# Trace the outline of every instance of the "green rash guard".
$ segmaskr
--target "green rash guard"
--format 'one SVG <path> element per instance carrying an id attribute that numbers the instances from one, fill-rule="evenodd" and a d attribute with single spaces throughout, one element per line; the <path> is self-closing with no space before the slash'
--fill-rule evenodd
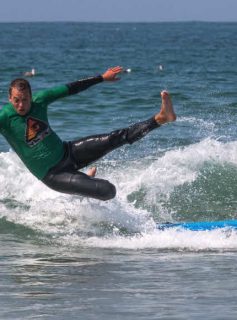
<path id="1" fill-rule="evenodd" d="M 62 158 L 64 154 L 64 149 L 62 140 L 58 136 L 51 128 L 48 122 L 47 109 L 48 105 L 58 99 L 69 95 L 69 88 L 65 85 L 42 91 L 33 96 L 30 111 L 25 116 L 20 116 L 15 110 L 11 103 L 6 104 L 0 112 L 0 131 L 14 150 L 18 155 L 26 166 L 38 179 L 42 180 L 47 173 L 49 169 L 56 165 Z"/>
<path id="2" fill-rule="evenodd" d="M 52 88 L 52 89 L 42 91 L 33 96 L 30 110 L 26 115 L 22 116 L 18 114 L 11 103 L 5 105 L 0 112 L 0 131 L 14 150 L 18 155 L 26 166 L 38 179 L 42 180 L 51 168 L 60 162 L 64 155 L 64 149 L 63 142 L 51 128 L 48 122 L 47 109 L 48 105 L 58 99 L 71 95 L 76 94 L 94 85 L 104 81 L 102 76 L 98 76 L 80 80 L 64 85 Z"/>

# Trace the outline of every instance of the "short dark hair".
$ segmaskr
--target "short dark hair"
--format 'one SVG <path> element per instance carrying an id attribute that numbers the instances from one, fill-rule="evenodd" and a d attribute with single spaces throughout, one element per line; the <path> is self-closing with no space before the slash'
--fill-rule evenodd
<path id="1" fill-rule="evenodd" d="M 10 83 L 9 90 L 9 95 L 10 97 L 12 93 L 12 89 L 15 88 L 22 92 L 22 91 L 26 91 L 27 90 L 30 94 L 31 96 L 32 94 L 31 87 L 29 82 L 25 79 L 21 78 L 18 78 L 14 80 Z"/>

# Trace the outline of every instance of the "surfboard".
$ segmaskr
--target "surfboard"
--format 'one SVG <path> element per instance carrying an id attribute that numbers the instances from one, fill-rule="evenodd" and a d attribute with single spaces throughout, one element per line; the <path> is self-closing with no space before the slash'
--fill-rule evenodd
<path id="1" fill-rule="evenodd" d="M 159 230 L 176 229 L 196 231 L 205 231 L 219 229 L 233 229 L 237 231 L 237 220 L 224 220 L 220 221 L 211 221 L 191 222 L 169 223 L 157 223 L 155 227 Z"/>

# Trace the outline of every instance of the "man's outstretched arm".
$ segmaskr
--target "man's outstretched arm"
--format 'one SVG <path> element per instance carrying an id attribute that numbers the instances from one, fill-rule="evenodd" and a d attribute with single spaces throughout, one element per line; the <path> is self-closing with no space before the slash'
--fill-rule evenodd
<path id="1" fill-rule="evenodd" d="M 98 76 L 80 80 L 67 84 L 68 89 L 69 91 L 69 95 L 77 94 L 78 93 L 84 90 L 85 90 L 93 85 L 97 84 L 104 81 L 116 81 L 120 79 L 116 76 L 123 71 L 123 68 L 119 66 L 116 67 L 110 68 L 103 74 Z"/>

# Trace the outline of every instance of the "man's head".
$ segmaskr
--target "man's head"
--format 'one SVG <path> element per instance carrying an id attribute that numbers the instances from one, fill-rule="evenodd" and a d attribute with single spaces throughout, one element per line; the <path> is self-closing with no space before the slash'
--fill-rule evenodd
<path id="1" fill-rule="evenodd" d="M 30 110 L 31 106 L 31 100 L 32 96 L 31 87 L 28 81 L 24 79 L 19 78 L 12 81 L 9 88 L 9 100 L 12 104 L 17 113 L 22 116 L 26 115 Z"/>

